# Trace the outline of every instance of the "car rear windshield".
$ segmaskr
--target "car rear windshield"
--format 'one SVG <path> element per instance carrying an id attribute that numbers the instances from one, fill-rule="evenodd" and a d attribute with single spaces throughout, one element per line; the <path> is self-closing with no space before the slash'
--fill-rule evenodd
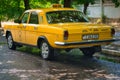
<path id="1" fill-rule="evenodd" d="M 46 14 L 48 23 L 50 24 L 59 23 L 72 23 L 85 22 L 89 22 L 88 18 L 81 12 L 79 11 L 54 11 L 50 12 L 47 12 Z"/>

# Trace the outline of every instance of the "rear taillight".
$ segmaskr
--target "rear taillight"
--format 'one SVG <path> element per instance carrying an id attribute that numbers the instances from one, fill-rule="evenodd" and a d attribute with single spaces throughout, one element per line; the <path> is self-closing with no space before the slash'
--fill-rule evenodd
<path id="1" fill-rule="evenodd" d="M 115 33 L 115 29 L 113 28 L 111 28 L 111 34 L 113 37 Z"/>
<path id="2" fill-rule="evenodd" d="M 67 40 L 69 35 L 68 31 L 66 31 L 68 30 L 64 31 L 64 40 Z"/>

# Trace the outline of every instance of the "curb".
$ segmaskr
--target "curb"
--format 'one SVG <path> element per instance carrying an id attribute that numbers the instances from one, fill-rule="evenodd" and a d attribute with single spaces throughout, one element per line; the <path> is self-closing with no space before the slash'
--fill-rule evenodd
<path id="1" fill-rule="evenodd" d="M 4 32 L 3 33 L 3 28 L 0 27 L 0 36 L 2 36 Z"/>
<path id="2" fill-rule="evenodd" d="M 103 54 L 105 54 L 115 56 L 120 57 L 120 51 L 113 50 L 107 49 L 102 49 Z"/>

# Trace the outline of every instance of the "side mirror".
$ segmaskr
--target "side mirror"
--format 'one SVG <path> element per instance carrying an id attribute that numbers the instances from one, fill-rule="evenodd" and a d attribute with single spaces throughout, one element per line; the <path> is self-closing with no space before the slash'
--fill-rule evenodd
<path id="1" fill-rule="evenodd" d="M 98 24 L 102 23 L 102 19 L 99 19 L 95 22 Z"/>
<path id="2" fill-rule="evenodd" d="M 16 23 L 20 23 L 22 22 L 18 19 L 15 19 L 14 22 Z"/>

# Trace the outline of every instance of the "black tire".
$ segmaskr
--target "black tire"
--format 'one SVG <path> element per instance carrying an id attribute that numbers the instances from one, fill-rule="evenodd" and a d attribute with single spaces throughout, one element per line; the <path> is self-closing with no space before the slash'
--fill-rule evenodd
<path id="1" fill-rule="evenodd" d="M 16 49 L 16 46 L 14 42 L 11 34 L 9 33 L 7 36 L 7 40 L 8 48 L 14 50 Z"/>
<path id="2" fill-rule="evenodd" d="M 90 47 L 88 48 L 81 48 L 79 49 L 83 52 L 84 56 L 89 57 L 93 57 L 93 56 L 95 52 L 94 48 L 95 49 L 94 47 Z"/>
<path id="3" fill-rule="evenodd" d="M 40 51 L 41 55 L 44 60 L 53 60 L 54 58 L 54 49 L 49 45 L 47 41 L 43 40 L 40 45 Z"/>

